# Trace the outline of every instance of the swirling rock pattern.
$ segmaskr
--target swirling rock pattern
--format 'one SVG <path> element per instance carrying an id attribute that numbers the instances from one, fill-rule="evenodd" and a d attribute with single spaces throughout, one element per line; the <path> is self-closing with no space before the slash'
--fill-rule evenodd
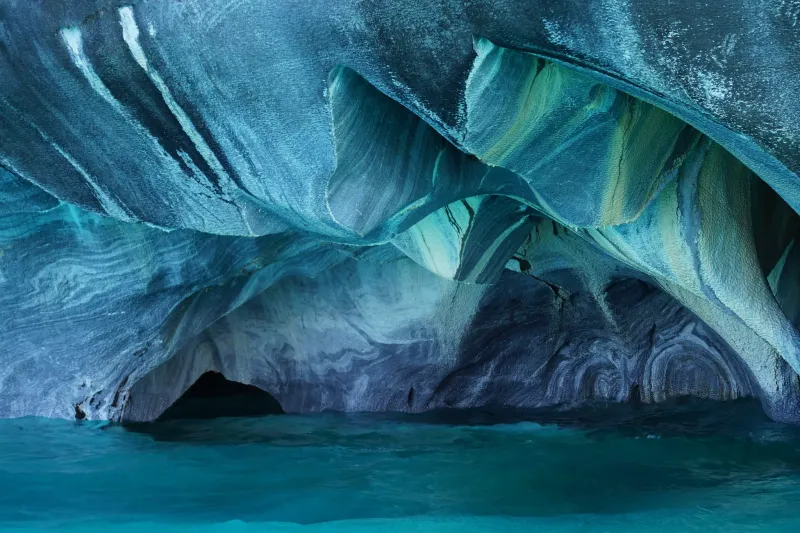
<path id="1" fill-rule="evenodd" d="M 167 362 L 131 388 L 125 419 L 146 420 L 156 417 L 206 371 L 216 370 L 235 380 L 256 385 L 270 392 L 288 412 L 304 412 L 322 410 L 413 411 L 442 407 L 575 405 L 584 401 L 626 401 L 633 396 L 648 403 L 690 393 L 723 400 L 752 395 L 756 389 L 747 368 L 721 338 L 667 294 L 639 280 L 622 279 L 605 289 L 608 304 L 619 311 L 610 318 L 625 327 L 612 327 L 591 292 L 574 279 L 570 296 L 555 293 L 546 283 L 507 270 L 494 285 L 475 285 L 452 282 L 434 275 L 404 257 L 387 263 L 349 260 L 311 280 L 288 277 L 207 329 Z"/>
<path id="2" fill-rule="evenodd" d="M 720 399 L 756 395 L 775 419 L 800 421 L 799 257 L 800 161 L 800 81 L 799 12 L 785 2 L 635 5 L 625 0 L 554 4 L 543 0 L 378 2 L 332 1 L 296 3 L 231 0 L 45 3 L 10 0 L 0 5 L 0 404 L 0 417 L 34 415 L 141 420 L 154 419 L 206 369 L 267 389 L 288 410 L 421 410 L 435 407 L 572 405 L 585 401 L 656 401 L 687 394 Z"/>

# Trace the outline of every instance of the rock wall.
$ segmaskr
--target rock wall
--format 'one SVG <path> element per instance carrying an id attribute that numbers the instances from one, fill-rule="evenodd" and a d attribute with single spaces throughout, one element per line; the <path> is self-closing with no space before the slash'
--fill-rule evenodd
<path id="1" fill-rule="evenodd" d="M 786 2 L 636 5 L 625 0 L 460 2 L 250 1 L 36 3 L 11 0 L 0 8 L 0 414 L 142 420 L 156 417 L 206 369 L 267 389 L 291 412 L 326 409 L 417 410 L 439 406 L 574 404 L 589 400 L 660 399 L 685 394 L 724 399 L 754 394 L 773 418 L 800 420 L 797 247 L 800 153 L 798 10 Z"/>

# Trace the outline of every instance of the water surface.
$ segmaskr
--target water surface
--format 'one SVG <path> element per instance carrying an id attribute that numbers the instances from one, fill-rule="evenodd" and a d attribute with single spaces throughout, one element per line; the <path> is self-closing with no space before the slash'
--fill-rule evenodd
<path id="1" fill-rule="evenodd" d="M 655 408 L 639 406 L 600 406 L 579 412 L 527 411 L 444 411 L 420 415 L 334 414 L 205 420 L 173 420 L 129 427 L 39 419 L 0 420 L 0 531 L 217 532 L 324 532 L 575 531 L 598 532 L 753 531 L 800 532 L 800 430 L 767 421 L 752 402 L 722 404 L 684 402 Z"/>

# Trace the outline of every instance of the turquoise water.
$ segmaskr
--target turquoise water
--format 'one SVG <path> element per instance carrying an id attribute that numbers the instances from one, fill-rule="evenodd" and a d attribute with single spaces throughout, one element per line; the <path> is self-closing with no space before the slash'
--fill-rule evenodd
<path id="1" fill-rule="evenodd" d="M 800 531 L 800 431 L 765 420 L 751 403 L 684 404 L 651 409 L 630 406 L 601 408 L 566 414 L 539 412 L 443 412 L 420 415 L 350 415 L 332 414 L 168 422 L 130 427 L 36 419 L 0 420 L 0 531 L 161 532 L 456 532 L 551 532 Z"/>

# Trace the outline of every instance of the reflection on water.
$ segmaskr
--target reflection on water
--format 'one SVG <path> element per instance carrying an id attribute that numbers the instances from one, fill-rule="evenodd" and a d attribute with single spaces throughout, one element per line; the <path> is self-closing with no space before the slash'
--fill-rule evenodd
<path id="1" fill-rule="evenodd" d="M 274 528 L 297 527 L 278 523 L 317 524 L 313 530 L 325 531 L 348 524 L 348 530 L 434 531 L 429 527 L 487 528 L 502 531 L 539 526 L 551 530 L 622 531 L 727 530 L 800 531 L 795 509 L 800 493 L 800 430 L 768 421 L 754 402 L 719 403 L 682 401 L 660 406 L 624 405 L 595 406 L 578 412 L 493 410 L 441 411 L 415 415 L 385 414 L 331 414 L 207 420 L 173 420 L 123 427 L 34 419 L 0 421 L 0 524 L 30 527 L 108 528 L 147 522 L 148 527 L 244 527 L 255 524 Z"/>

